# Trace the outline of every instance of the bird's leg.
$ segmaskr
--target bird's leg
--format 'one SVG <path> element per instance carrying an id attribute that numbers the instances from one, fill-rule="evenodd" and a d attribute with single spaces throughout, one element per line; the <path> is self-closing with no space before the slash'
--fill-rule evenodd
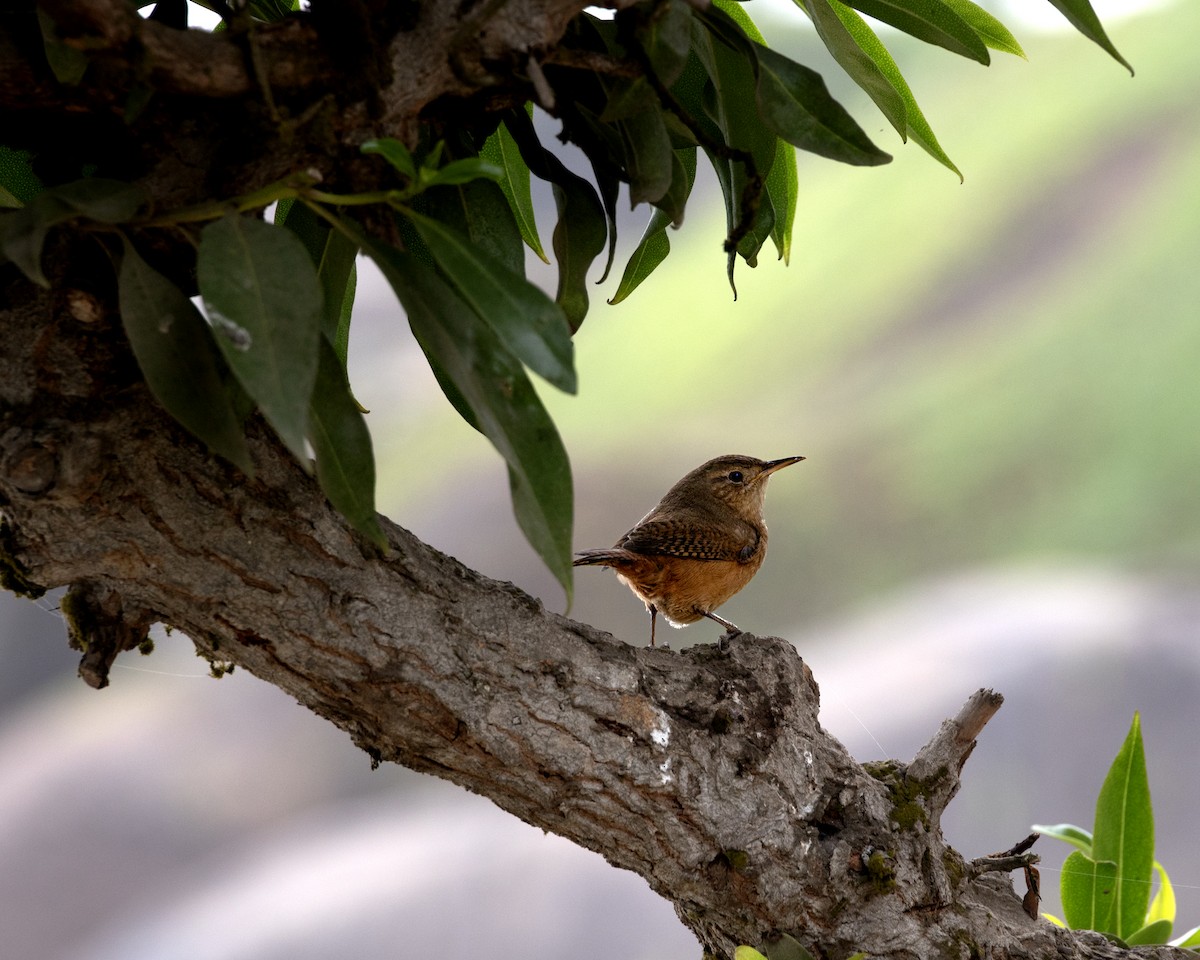
<path id="1" fill-rule="evenodd" d="M 656 647 L 655 636 L 657 610 L 656 606 L 648 603 L 647 608 L 651 617 L 651 632 L 650 647 Z M 669 649 L 669 642 L 664 642 L 663 649 Z"/>
<path id="2" fill-rule="evenodd" d="M 734 636 L 739 635 L 742 631 L 736 625 L 714 613 L 710 612 L 703 612 L 703 616 L 716 622 L 725 627 L 727 632 L 718 639 L 718 650 L 725 650 L 726 641 Z"/>

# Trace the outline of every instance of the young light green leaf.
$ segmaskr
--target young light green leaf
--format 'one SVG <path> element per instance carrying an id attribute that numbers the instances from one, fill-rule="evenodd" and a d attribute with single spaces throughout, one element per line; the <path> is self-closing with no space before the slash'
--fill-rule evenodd
<path id="1" fill-rule="evenodd" d="M 1031 830 L 1040 835 L 1047 836 L 1064 841 L 1076 847 L 1087 856 L 1092 856 L 1092 834 L 1083 828 L 1070 824 L 1065 823 L 1054 825 L 1032 825 Z"/>
<path id="2" fill-rule="evenodd" d="M 364 141 L 360 148 L 361 152 L 365 154 L 376 154 L 381 156 L 398 171 L 411 181 L 417 181 L 417 169 L 411 153 L 403 143 L 393 138 L 386 137 Z"/>
<path id="3" fill-rule="evenodd" d="M 1124 939 L 1128 946 L 1165 944 L 1170 936 L 1172 928 L 1172 923 L 1164 919 L 1148 923 Z"/>
<path id="4" fill-rule="evenodd" d="M 777 144 L 777 154 L 766 183 L 767 196 L 773 207 L 775 214 L 770 236 L 778 252 L 779 258 L 787 265 L 790 261 L 792 234 L 798 195 L 798 174 L 794 147 L 780 139 Z"/>
<path id="5" fill-rule="evenodd" d="M 351 394 L 342 363 L 330 342 L 323 336 L 319 344 L 318 372 L 311 398 L 308 433 L 315 455 L 316 475 L 323 491 L 331 503 L 351 525 L 378 546 L 385 547 L 387 543 L 375 512 L 375 466 L 369 430 L 357 403 Z"/>
<path id="6" fill-rule="evenodd" d="M 942 2 L 971 27 L 989 48 L 1025 58 L 1025 53 L 1016 39 L 1004 24 L 987 11 L 970 0 L 942 0 Z"/>
<path id="7" fill-rule="evenodd" d="M 1049 0 L 1080 33 L 1097 44 L 1128 69 L 1132 77 L 1134 71 L 1132 67 L 1117 50 L 1108 37 L 1089 0 Z"/>
<path id="8" fill-rule="evenodd" d="M 735 948 L 734 960 L 766 960 L 765 956 L 755 949 L 747 945 L 740 945 Z"/>
<path id="9" fill-rule="evenodd" d="M 126 238 L 118 276 L 119 307 L 124 328 L 147 385 L 166 411 L 211 449 L 250 475 L 254 470 L 241 423 L 223 383 L 221 360 L 207 325 L 193 303 L 173 283 L 146 264 Z"/>
<path id="10" fill-rule="evenodd" d="M 1109 860 L 1096 861 L 1079 851 L 1074 851 L 1066 858 L 1062 869 L 1060 889 L 1065 921 L 1073 929 L 1086 929 L 1101 932 L 1113 932 L 1110 916 L 1113 912 L 1118 864 Z"/>
<path id="11" fill-rule="evenodd" d="M 1193 949 L 1200 948 L 1200 926 L 1196 926 L 1174 940 L 1170 941 L 1170 945 L 1187 949 Z"/>
<path id="12" fill-rule="evenodd" d="M 305 440 L 311 394 L 317 373 L 322 307 L 321 287 L 312 261 L 302 242 L 291 232 L 248 217 L 229 216 L 206 227 L 201 234 L 197 262 L 198 286 L 218 343 L 232 371 L 281 439 L 302 463 L 307 463 Z"/>
<path id="13" fill-rule="evenodd" d="M 453 385 L 447 396 L 458 409 L 470 411 L 467 421 L 488 438 L 508 463 L 515 515 L 525 535 L 566 591 L 569 603 L 572 591 L 571 538 L 573 503 L 569 463 L 560 438 L 519 361 L 503 345 L 497 336 L 434 270 L 406 253 L 364 237 L 363 248 L 378 264 L 404 306 L 410 325 L 440 381 Z"/>
<path id="14" fill-rule="evenodd" d="M 1154 827 L 1139 716 L 1135 713 L 1130 730 L 1104 782 L 1097 800 L 1092 856 L 1100 860 L 1113 860 L 1117 866 L 1114 896 L 1114 909 L 1109 931 L 1123 939 L 1142 927 L 1147 910 L 1154 857 Z"/>
<path id="15" fill-rule="evenodd" d="M 562 310 L 539 289 L 436 220 L 409 211 L 408 216 L 438 265 L 457 293 L 493 331 L 512 354 L 556 387 L 571 394 L 577 388 L 569 326 Z"/>
<path id="16" fill-rule="evenodd" d="M 521 157 L 515 141 L 502 121 L 494 133 L 485 142 L 481 156 L 501 169 L 502 175 L 497 181 L 511 209 L 523 240 L 528 247 L 546 264 L 550 262 L 540 242 L 531 195 L 530 170 Z"/>
<path id="17" fill-rule="evenodd" d="M 1151 903 L 1146 919 L 1146 923 L 1151 924 L 1164 919 L 1173 925 L 1176 918 L 1176 900 L 1171 882 L 1166 869 L 1156 860 L 1153 867 L 1159 878 L 1159 888 Z"/>
<path id="18" fill-rule="evenodd" d="M 985 65 L 991 62 L 986 45 L 972 27 L 941 0 L 851 0 L 849 5 L 920 40 L 939 46 Z"/>

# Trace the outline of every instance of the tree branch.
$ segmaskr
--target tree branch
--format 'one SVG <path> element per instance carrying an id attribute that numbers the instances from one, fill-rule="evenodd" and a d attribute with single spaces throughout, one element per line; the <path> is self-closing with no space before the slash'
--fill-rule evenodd
<path id="1" fill-rule="evenodd" d="M 565 836 L 646 878 L 715 956 L 729 956 L 738 943 L 761 945 L 784 931 L 828 958 L 863 950 L 876 957 L 991 956 L 1109 957 L 1121 955 L 1106 940 L 1063 931 L 1026 915 L 1007 878 L 971 869 L 945 844 L 936 818 L 975 737 L 1000 700 L 984 690 L 910 764 L 859 765 L 818 724 L 818 685 L 790 644 L 743 634 L 724 651 L 701 645 L 681 653 L 636 648 L 547 611 L 515 587 L 489 580 L 388 524 L 391 547 L 383 556 L 367 549 L 325 502 L 309 477 L 263 431 L 251 437 L 257 476 L 250 480 L 208 455 L 160 412 L 135 378 L 96 379 L 98 357 L 111 370 L 129 370 L 114 313 L 86 327 L 58 308 L 59 298 L 22 281 L 13 282 L 0 370 L 0 501 L 6 526 L 2 542 L 10 586 L 76 586 L 64 610 L 94 678 L 156 618 L 186 632 L 206 656 L 239 664 L 341 727 L 375 759 L 399 762 L 478 791 L 523 820 Z"/>

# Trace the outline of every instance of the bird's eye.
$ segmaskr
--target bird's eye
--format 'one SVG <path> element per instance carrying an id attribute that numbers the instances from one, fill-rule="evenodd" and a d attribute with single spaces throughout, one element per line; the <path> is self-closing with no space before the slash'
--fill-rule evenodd
<path id="1" fill-rule="evenodd" d="M 734 470 L 727 475 L 728 480 L 734 483 L 741 483 L 744 478 L 743 472 Z"/>

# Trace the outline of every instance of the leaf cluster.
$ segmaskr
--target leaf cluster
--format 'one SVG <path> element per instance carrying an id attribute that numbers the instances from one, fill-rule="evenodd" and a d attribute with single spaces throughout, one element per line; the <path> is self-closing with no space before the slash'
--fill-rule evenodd
<path id="1" fill-rule="evenodd" d="M 589 280 L 598 259 L 607 277 L 616 256 L 618 198 L 623 184 L 631 203 L 652 208 L 644 232 L 628 258 L 610 303 L 628 298 L 671 252 L 668 228 L 682 223 L 702 155 L 714 169 L 725 207 L 727 272 L 732 287 L 737 258 L 754 267 L 767 240 L 788 261 L 798 192 L 796 149 L 852 165 L 873 166 L 889 160 L 831 93 L 818 73 L 774 50 L 736 0 L 641 0 L 606 18 L 583 10 L 513 100 L 462 126 L 426 123 L 409 144 L 381 136 L 360 143 L 362 153 L 376 158 L 378 190 L 346 194 L 327 193 L 304 171 L 245 196 L 219 197 L 182 210 L 156 211 L 136 183 L 92 177 L 44 186 L 36 173 L 36 155 L 0 145 L 0 251 L 35 284 L 49 285 L 41 255 L 49 230 L 70 229 L 96 235 L 114 260 L 123 325 L 151 392 L 184 427 L 244 472 L 254 471 L 243 423 L 256 410 L 301 463 L 312 468 L 333 505 L 367 538 L 384 542 L 374 509 L 374 464 L 369 433 L 345 372 L 358 255 L 374 259 L 391 285 L 449 403 L 494 445 L 507 464 L 514 510 L 525 535 L 570 595 L 572 491 L 567 454 L 528 373 L 568 393 L 577 389 L 571 338 L 590 310 Z M 993 49 L 1021 55 L 1020 45 L 999 21 L 968 0 L 795 0 L 835 59 L 898 131 L 956 173 L 885 46 L 861 13 L 983 64 Z M 525 279 L 524 249 L 547 261 L 530 197 L 534 177 L 551 185 L 557 214 L 550 245 L 559 275 L 553 299 Z M 62 41 L 51 18 L 39 18 L 48 66 L 64 87 L 87 83 L 88 51 Z M 194 292 L 154 267 L 152 233 L 183 234 L 194 246 Z M 295 0 L 253 0 L 248 4 L 211 4 L 239 34 L 252 34 L 256 23 L 298 16 Z M 562 121 L 562 137 L 583 149 L 592 179 L 578 175 L 544 144 L 531 118 L 534 100 Z M 1052 0 L 1082 32 L 1119 58 L 1086 0 Z M 174 26 L 187 26 L 182 0 L 160 0 L 149 16 Z M 135 130 L 150 87 L 129 102 L 125 121 Z M 271 93 L 259 77 L 263 96 L 274 115 Z M 274 224 L 261 218 L 275 202 Z"/>
<path id="2" fill-rule="evenodd" d="M 1154 822 L 1139 717 L 1136 713 L 1126 738 L 1107 775 L 1097 799 L 1093 832 L 1071 824 L 1034 825 L 1034 832 L 1060 839 L 1076 848 L 1062 865 L 1061 896 L 1065 921 L 1047 914 L 1047 920 L 1073 928 L 1094 930 L 1130 946 L 1164 943 L 1200 951 L 1200 926 L 1171 940 L 1177 910 L 1174 892 L 1166 870 L 1154 857 Z M 1150 893 L 1155 874 L 1160 884 L 1152 901 Z"/>

